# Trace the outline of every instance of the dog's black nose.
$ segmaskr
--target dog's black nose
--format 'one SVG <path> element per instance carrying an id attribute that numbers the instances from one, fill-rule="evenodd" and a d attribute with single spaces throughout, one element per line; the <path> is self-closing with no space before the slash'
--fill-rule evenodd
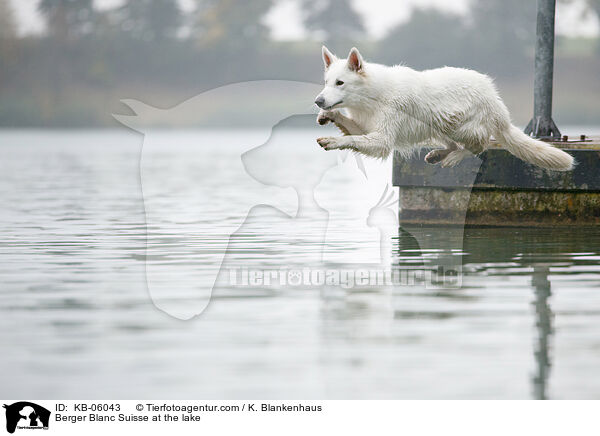
<path id="1" fill-rule="evenodd" d="M 315 103 L 319 108 L 323 108 L 325 101 L 323 97 L 322 96 L 318 96 L 315 101 Z"/>

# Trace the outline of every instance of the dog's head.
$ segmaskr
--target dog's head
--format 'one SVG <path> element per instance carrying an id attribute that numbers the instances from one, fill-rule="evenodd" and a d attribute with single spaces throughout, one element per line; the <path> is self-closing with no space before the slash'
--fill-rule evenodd
<path id="1" fill-rule="evenodd" d="M 315 100 L 315 104 L 320 108 L 326 110 L 351 106 L 358 101 L 361 94 L 359 89 L 363 84 L 365 80 L 364 61 L 357 48 L 352 48 L 347 59 L 339 59 L 324 46 L 322 48 L 322 55 L 325 68 L 325 84 L 324 88 Z"/>

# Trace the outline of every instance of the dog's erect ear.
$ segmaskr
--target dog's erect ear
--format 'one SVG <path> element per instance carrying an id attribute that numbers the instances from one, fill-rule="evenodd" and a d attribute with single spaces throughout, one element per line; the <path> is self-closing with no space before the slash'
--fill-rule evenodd
<path id="1" fill-rule="evenodd" d="M 356 47 L 353 47 L 350 52 L 348 56 L 348 68 L 352 71 L 358 72 L 362 70 L 364 61 L 363 60 L 361 55 Z"/>
<path id="2" fill-rule="evenodd" d="M 322 55 L 325 68 L 326 69 L 330 66 L 333 61 L 337 59 L 335 55 L 334 55 L 328 50 L 326 46 L 322 45 Z"/>

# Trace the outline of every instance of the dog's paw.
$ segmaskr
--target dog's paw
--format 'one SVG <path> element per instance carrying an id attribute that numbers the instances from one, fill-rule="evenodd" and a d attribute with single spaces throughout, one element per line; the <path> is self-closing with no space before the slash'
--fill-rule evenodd
<path id="1" fill-rule="evenodd" d="M 432 150 L 425 156 L 424 160 L 426 163 L 434 165 L 440 162 L 448 155 L 449 151 L 447 150 Z"/>
<path id="2" fill-rule="evenodd" d="M 334 111 L 331 111 L 321 110 L 318 115 L 317 118 L 317 123 L 320 125 L 325 125 L 330 122 L 334 122 L 335 118 L 335 114 Z"/>
<path id="3" fill-rule="evenodd" d="M 339 148 L 337 138 L 333 137 L 322 137 L 317 139 L 317 143 L 325 150 L 331 150 Z"/>
<path id="4" fill-rule="evenodd" d="M 325 116 L 320 113 L 317 118 L 317 123 L 320 125 L 325 125 L 333 120 Z"/>

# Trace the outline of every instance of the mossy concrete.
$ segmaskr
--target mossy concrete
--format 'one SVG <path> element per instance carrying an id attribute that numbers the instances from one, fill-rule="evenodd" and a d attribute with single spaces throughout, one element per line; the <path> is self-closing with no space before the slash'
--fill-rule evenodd
<path id="1" fill-rule="evenodd" d="M 569 192 L 518 191 L 453 189 L 404 187 L 400 189 L 400 218 L 403 223 L 421 224 L 447 224 L 483 226 L 542 226 L 565 225 L 600 225 L 600 193 Z"/>
<path id="2" fill-rule="evenodd" d="M 423 160 L 426 149 L 413 159 L 405 160 L 397 156 L 394 162 L 393 182 L 400 188 L 400 222 L 415 224 L 447 224 L 481 226 L 552 226 L 561 225 L 572 226 L 600 224 L 600 150 L 585 142 L 586 147 L 565 150 L 575 157 L 578 164 L 573 171 L 559 172 L 544 170 L 523 162 L 501 149 L 488 150 L 480 156 L 466 159 L 454 168 L 443 168 L 427 164 Z"/>

